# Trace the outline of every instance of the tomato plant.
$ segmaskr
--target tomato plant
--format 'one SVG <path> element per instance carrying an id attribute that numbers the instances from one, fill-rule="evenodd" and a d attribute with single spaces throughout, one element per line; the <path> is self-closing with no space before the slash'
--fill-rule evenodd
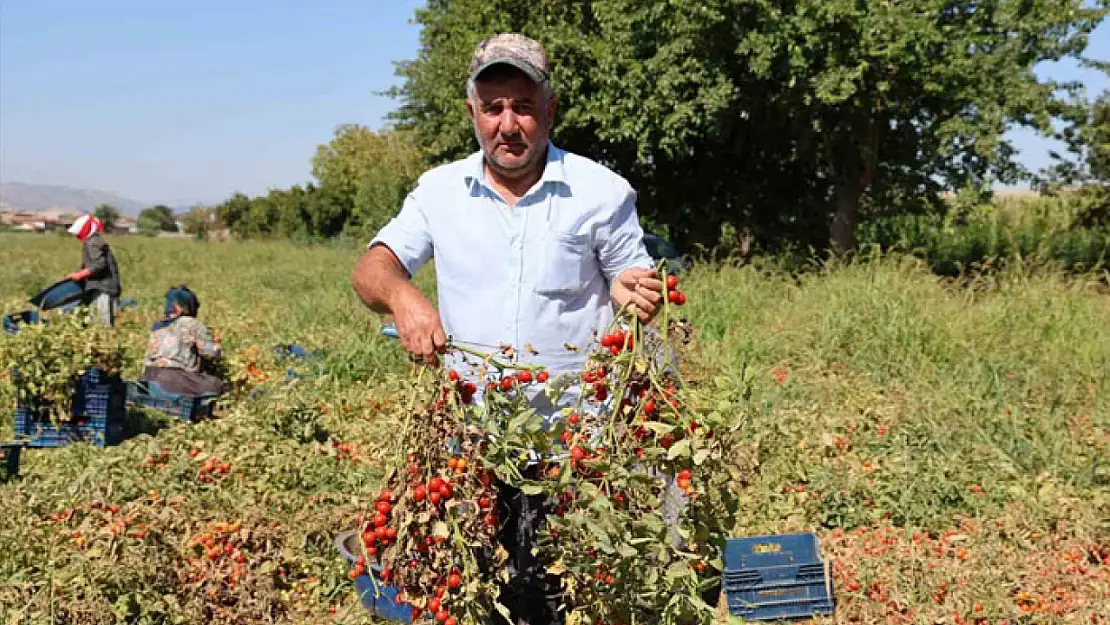
<path id="1" fill-rule="evenodd" d="M 540 559 L 560 581 L 571 622 L 642 623 L 683 623 L 711 618 L 714 610 L 702 597 L 719 582 L 722 540 L 734 520 L 735 500 L 726 459 L 736 425 L 728 406 L 688 387 L 675 364 L 684 334 L 669 331 L 680 322 L 671 318 L 671 301 L 660 314 L 663 334 L 641 324 L 629 310 L 621 313 L 599 339 L 580 373 L 554 379 L 542 389 L 554 406 L 566 395 L 575 399 L 554 429 L 547 429 L 523 389 L 550 376 L 493 356 L 466 349 L 485 364 L 478 375 L 485 381 L 483 401 L 473 402 L 478 385 L 455 371 L 422 373 L 414 384 L 412 408 L 398 440 L 384 490 L 373 511 L 360 521 L 365 554 L 380 563 L 380 576 L 398 586 L 423 619 L 481 621 L 497 603 L 497 581 L 504 580 L 506 554 L 497 542 L 497 480 L 555 503 L 538 545 Z M 540 463 L 534 478 L 524 467 Z"/>
<path id="2" fill-rule="evenodd" d="M 78 377 L 93 367 L 118 376 L 125 364 L 126 353 L 117 336 L 111 329 L 92 321 L 87 310 L 79 309 L 69 314 L 61 313 L 43 314 L 43 323 L 23 325 L 16 334 L 4 336 L 0 343 L 0 368 L 10 372 L 7 381 L 13 388 L 16 402 L 43 409 L 53 422 L 59 423 L 71 419 L 71 403 Z"/>

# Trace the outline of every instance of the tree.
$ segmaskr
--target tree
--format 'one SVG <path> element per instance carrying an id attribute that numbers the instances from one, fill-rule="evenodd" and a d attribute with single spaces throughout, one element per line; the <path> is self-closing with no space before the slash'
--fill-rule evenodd
<path id="1" fill-rule="evenodd" d="M 233 196 L 216 207 L 216 212 L 219 220 L 226 224 L 231 234 L 238 238 L 245 238 L 250 235 L 249 218 L 252 203 L 250 198 L 241 192 L 236 192 Z"/>
<path id="2" fill-rule="evenodd" d="M 219 227 L 217 209 L 197 205 L 193 207 L 186 213 L 182 219 L 182 229 L 185 233 L 190 235 L 199 240 L 204 240 L 208 238 L 208 233 Z"/>
<path id="3" fill-rule="evenodd" d="M 153 233 L 162 231 L 169 232 L 178 232 L 178 227 L 172 209 L 163 205 L 157 205 L 152 207 L 147 208 L 140 212 L 137 222 L 139 229 L 144 232 Z"/>
<path id="4" fill-rule="evenodd" d="M 103 202 L 94 209 L 94 216 L 101 221 L 105 231 L 110 231 L 114 229 L 121 216 L 120 211 L 114 207 Z"/>
<path id="5" fill-rule="evenodd" d="M 663 225 L 680 244 L 714 246 L 725 228 L 753 235 L 765 250 L 787 245 L 829 247 L 840 253 L 855 248 L 854 231 L 860 220 L 892 210 L 912 210 L 939 205 L 939 191 L 989 180 L 1012 182 L 1029 175 L 1013 159 L 1015 151 L 1001 136 L 1014 123 L 1049 131 L 1058 91 L 1075 87 L 1040 81 L 1032 70 L 1038 62 L 1082 54 L 1090 32 L 1107 13 L 1103 2 L 1093 6 L 1081 0 L 1040 3 L 1017 0 L 985 2 L 938 0 L 797 0 L 787 3 L 740 0 L 652 3 L 635 0 L 600 0 L 595 2 L 506 0 L 497 4 L 470 0 L 432 0 L 415 15 L 422 28 L 418 58 L 397 65 L 404 84 L 391 92 L 403 102 L 393 120 L 417 134 L 432 163 L 459 157 L 476 148 L 462 102 L 466 67 L 476 42 L 497 31 L 524 32 L 546 44 L 561 109 L 554 139 L 567 149 L 595 158 L 625 176 L 637 189 L 644 219 Z"/>
<path id="6" fill-rule="evenodd" d="M 1056 162 L 1047 172 L 1041 184 L 1053 192 L 1066 185 L 1081 185 L 1079 200 L 1083 206 L 1079 223 L 1088 226 L 1101 226 L 1110 225 L 1110 90 L 1104 92 L 1093 102 L 1078 98 L 1063 110 L 1062 116 L 1067 122 L 1054 137 L 1063 142 L 1066 149 L 1065 154 L 1055 152 L 1051 154 Z"/>
<path id="7" fill-rule="evenodd" d="M 314 234 L 331 236 L 344 231 L 359 237 L 375 233 L 396 212 L 424 167 L 416 136 L 410 132 L 389 130 L 377 133 L 362 125 L 339 125 L 331 142 L 319 146 L 313 161 L 313 174 L 319 184 L 319 194 L 311 206 L 310 217 Z"/>

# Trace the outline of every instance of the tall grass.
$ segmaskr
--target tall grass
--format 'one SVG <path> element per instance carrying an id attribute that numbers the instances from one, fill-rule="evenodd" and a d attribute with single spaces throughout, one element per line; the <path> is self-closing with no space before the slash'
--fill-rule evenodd
<path id="1" fill-rule="evenodd" d="M 1110 258 L 1110 229 L 1084 226 L 1077 221 L 1083 206 L 1069 197 L 1035 197 L 1007 198 L 980 205 L 953 204 L 947 214 L 901 215 L 872 221 L 862 225 L 858 237 L 862 249 L 877 246 L 882 249 L 909 252 L 926 260 L 934 272 L 954 277 L 971 266 L 1021 258 L 1040 263 L 1053 262 L 1069 270 L 1085 271 L 1104 265 Z"/>
<path id="2" fill-rule="evenodd" d="M 1014 500 L 1035 494 L 1040 480 L 1061 484 L 1094 502 L 1096 492 L 1107 494 L 1110 438 L 1110 308 L 1093 275 L 1067 279 L 1058 274 L 1009 270 L 979 277 L 971 288 L 954 287 L 914 259 L 891 257 L 829 267 L 797 279 L 748 267 L 697 268 L 690 280 L 698 286 L 690 311 L 701 334 L 710 369 L 739 375 L 744 364 L 754 373 L 757 405 L 747 422 L 764 479 L 806 483 L 823 494 L 803 518 L 839 526 L 852 526 L 889 515 L 898 523 L 940 527 L 960 512 L 993 513 Z M 782 518 L 772 488 L 754 502 L 748 518 L 761 530 L 779 526 Z M 983 498 L 968 488 L 975 483 L 991 495 Z M 844 470 L 867 463 L 875 468 L 864 472 Z"/>

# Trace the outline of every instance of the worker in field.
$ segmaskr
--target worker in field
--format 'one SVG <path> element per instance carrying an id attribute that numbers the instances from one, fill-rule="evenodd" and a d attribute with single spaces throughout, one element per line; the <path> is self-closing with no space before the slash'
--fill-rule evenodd
<path id="1" fill-rule="evenodd" d="M 83 244 L 81 269 L 67 275 L 68 279 L 81 283 L 84 291 L 83 303 L 90 308 L 96 320 L 108 326 L 113 326 L 121 289 L 118 267 L 110 246 L 102 237 L 103 226 L 100 220 L 94 216 L 86 214 L 79 217 L 67 231 L 75 235 Z"/>
<path id="2" fill-rule="evenodd" d="M 223 356 L 218 337 L 213 338 L 207 327 L 197 317 L 200 304 L 195 294 L 185 285 L 170 287 L 165 296 L 164 318 L 153 324 L 144 360 L 143 381 L 154 382 L 165 391 L 169 393 L 196 396 L 225 394 L 229 388 L 227 382 L 216 376 L 202 372 L 202 358 L 216 360 Z"/>
<path id="3" fill-rule="evenodd" d="M 501 34 L 481 42 L 471 60 L 466 85 L 466 104 L 480 150 L 467 158 L 425 172 L 396 215 L 371 242 L 352 274 L 355 291 L 372 310 L 392 314 L 402 346 L 415 357 L 434 365 L 446 348 L 448 332 L 459 342 L 488 346 L 511 345 L 523 363 L 544 365 L 554 375 L 582 370 L 594 332 L 605 327 L 619 308 L 632 303 L 645 323 L 655 315 L 663 290 L 645 246 L 635 204 L 636 193 L 624 179 L 598 163 L 556 147 L 549 138 L 557 108 L 545 52 L 538 42 L 516 34 Z M 536 625 L 559 622 L 559 589 L 530 552 L 545 515 L 544 501 L 501 484 L 502 544 L 510 551 L 511 580 L 501 594 L 516 623 Z M 439 310 L 409 280 L 434 255 L 437 281 Z M 558 418 L 553 406 L 542 406 L 542 394 L 534 401 L 549 418 Z"/>

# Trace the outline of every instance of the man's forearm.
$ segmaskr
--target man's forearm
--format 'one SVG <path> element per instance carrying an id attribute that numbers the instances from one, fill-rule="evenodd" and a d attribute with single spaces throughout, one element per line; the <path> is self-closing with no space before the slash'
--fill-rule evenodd
<path id="1" fill-rule="evenodd" d="M 371 310 L 380 313 L 390 313 L 392 302 L 399 290 L 415 288 L 409 281 L 409 274 L 388 248 L 382 245 L 376 245 L 366 252 L 357 263 L 352 278 L 353 287 L 360 298 Z"/>

